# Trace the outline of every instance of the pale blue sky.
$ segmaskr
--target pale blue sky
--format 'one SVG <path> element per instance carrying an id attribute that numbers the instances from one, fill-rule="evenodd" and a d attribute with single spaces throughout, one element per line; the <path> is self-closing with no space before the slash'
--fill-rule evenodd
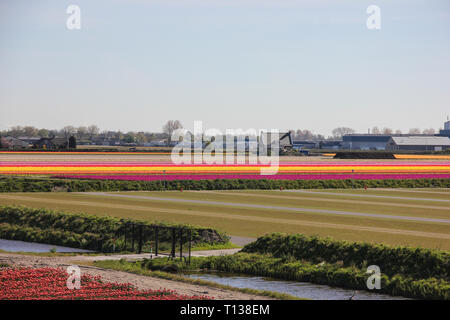
<path id="1" fill-rule="evenodd" d="M 450 113 L 450 0 L 412 1 L 296 0 L 167 0 L 163 1 L 125 0 L 92 0 L 48 1 L 0 0 L 0 130 L 16 124 L 52 128 L 96 124 L 102 129 L 159 131 L 167 119 L 178 119 L 189 129 L 195 120 L 203 120 L 206 128 L 250 128 L 309 129 L 316 133 L 329 134 L 336 126 L 349 126 L 363 133 L 373 126 L 406 130 L 413 127 L 438 129 Z M 81 7 L 81 30 L 70 31 L 66 29 L 66 9 L 71 3 Z M 373 3 L 381 8 L 381 30 L 368 30 L 366 26 L 366 8 Z"/>

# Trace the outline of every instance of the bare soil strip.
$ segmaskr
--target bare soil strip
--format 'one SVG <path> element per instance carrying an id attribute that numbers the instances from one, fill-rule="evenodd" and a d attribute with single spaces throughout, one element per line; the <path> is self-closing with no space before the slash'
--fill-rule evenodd
<path id="1" fill-rule="evenodd" d="M 206 295 L 214 298 L 220 300 L 230 299 L 235 300 L 254 300 L 258 299 L 269 300 L 270 298 L 263 296 L 248 294 L 236 291 L 232 291 L 218 288 L 168 280 L 148 276 L 138 275 L 126 272 L 100 268 L 96 267 L 79 265 L 82 274 L 88 274 L 94 276 L 101 276 L 103 280 L 109 282 L 130 283 L 141 290 L 157 290 L 162 288 L 174 290 L 178 293 L 191 296 L 195 295 L 199 296 Z M 16 266 L 31 267 L 37 268 L 42 267 L 50 267 L 65 268 L 71 265 L 77 265 L 80 261 L 80 257 L 75 256 L 63 257 L 45 257 L 24 255 L 9 253 L 0 253 L 0 263 Z"/>
<path id="2" fill-rule="evenodd" d="M 148 212 L 163 212 L 174 214 L 178 214 L 190 216 L 200 216 L 249 221 L 272 223 L 307 226 L 326 228 L 373 232 L 395 234 L 422 237 L 444 239 L 450 239 L 450 234 L 435 233 L 386 228 L 337 224 L 300 220 L 296 220 L 276 218 L 271 218 L 245 215 L 225 214 L 221 213 L 192 210 L 168 209 L 145 206 L 112 204 L 97 202 L 47 199 L 34 198 L 29 197 L 0 194 L 0 198 L 22 201 L 30 201 L 46 203 L 65 204 L 84 206 L 110 208 L 118 208 L 126 210 L 132 210 Z"/>

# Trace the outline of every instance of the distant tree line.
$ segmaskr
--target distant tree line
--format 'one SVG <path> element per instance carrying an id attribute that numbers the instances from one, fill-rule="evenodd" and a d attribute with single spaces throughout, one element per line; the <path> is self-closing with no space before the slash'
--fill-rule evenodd
<path id="1" fill-rule="evenodd" d="M 78 142 L 100 140 L 109 141 L 113 140 L 118 141 L 123 141 L 127 143 L 135 143 L 140 144 L 152 141 L 165 139 L 170 141 L 170 137 L 174 130 L 184 128 L 179 120 L 169 120 L 163 127 L 161 132 L 133 131 L 123 132 L 119 130 L 115 131 L 100 130 L 100 129 L 97 125 L 83 126 L 78 127 L 72 126 L 66 126 L 58 130 L 42 128 L 37 128 L 33 126 L 13 126 L 6 130 L 0 131 L 0 136 L 4 137 L 11 136 L 15 138 L 24 137 L 42 137 L 46 138 L 55 137 L 63 137 L 67 139 L 74 136 Z"/>
<path id="2" fill-rule="evenodd" d="M 113 140 L 139 144 L 147 143 L 156 140 L 165 140 L 170 143 L 172 133 L 176 130 L 184 127 L 179 120 L 169 120 L 163 126 L 161 132 L 135 131 L 130 131 L 126 132 L 101 130 L 97 125 L 83 126 L 78 127 L 72 126 L 66 126 L 58 130 L 42 128 L 38 128 L 31 126 L 13 126 L 6 130 L 0 131 L 0 136 L 11 136 L 16 138 L 23 137 L 63 137 L 67 139 L 74 136 L 78 142 L 100 140 L 109 141 Z M 354 129 L 346 127 L 338 127 L 332 130 L 332 135 L 327 137 L 321 134 L 314 134 L 311 130 L 305 129 L 290 130 L 293 140 L 308 140 L 312 141 L 333 140 L 338 140 L 347 134 L 352 134 L 356 132 Z M 373 128 L 369 129 L 367 133 L 374 134 L 384 134 L 388 135 L 395 134 L 402 134 L 402 130 L 395 130 L 385 127 L 381 129 L 375 125 Z M 431 128 L 421 130 L 418 128 L 411 128 L 407 134 L 426 134 L 431 135 L 436 133 L 435 129 Z"/>
<path id="3" fill-rule="evenodd" d="M 290 130 L 293 140 L 306 140 L 310 141 L 333 140 L 340 140 L 344 135 L 357 133 L 354 129 L 346 127 L 338 127 L 332 130 L 332 135 L 327 137 L 321 134 L 315 134 L 309 130 L 305 129 L 303 130 L 299 129 L 295 130 Z M 380 134 L 389 135 L 398 134 L 402 134 L 402 131 L 398 129 L 394 131 L 393 129 L 385 127 L 381 129 L 375 125 L 373 128 L 369 129 L 367 133 L 372 134 Z M 425 129 L 421 131 L 419 128 L 412 128 L 406 133 L 411 134 L 423 134 L 432 135 L 436 133 L 436 130 L 432 128 Z"/>

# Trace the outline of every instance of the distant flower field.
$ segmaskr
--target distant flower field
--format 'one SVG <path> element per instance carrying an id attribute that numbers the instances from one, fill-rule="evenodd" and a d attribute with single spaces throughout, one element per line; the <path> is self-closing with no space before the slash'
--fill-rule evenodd
<path id="1" fill-rule="evenodd" d="M 139 290 L 130 284 L 109 283 L 105 282 L 99 277 L 93 277 L 89 275 L 82 275 L 80 289 L 68 289 L 66 282 L 68 278 L 68 274 L 62 269 L 52 268 L 6 268 L 0 269 L 0 300 L 198 300 L 213 299 L 206 296 L 190 296 L 177 294 L 175 291 L 163 289 L 157 290 Z"/>
<path id="2" fill-rule="evenodd" d="M 309 174 L 297 175 L 293 174 L 265 175 L 260 175 L 242 174 L 238 175 L 232 174 L 212 175 L 169 175 L 165 176 L 159 175 L 75 175 L 59 176 L 64 178 L 81 179 L 110 180 L 146 181 L 152 181 L 165 180 L 169 181 L 174 180 L 204 180 L 227 179 L 236 179 L 259 180 L 263 179 L 274 180 L 342 180 L 349 179 L 368 180 L 391 179 L 437 179 L 450 178 L 450 174 L 313 174 Z"/>
<path id="3" fill-rule="evenodd" d="M 450 179 L 450 159 L 431 155 L 422 156 L 416 159 L 406 157 L 396 160 L 340 160 L 323 157 L 309 157 L 305 158 L 285 157 L 280 157 L 280 162 L 273 175 L 262 175 L 263 168 L 267 169 L 269 165 L 257 164 L 183 164 L 177 165 L 171 162 L 169 152 L 162 155 L 158 153 L 131 152 L 0 152 L 0 175 L 17 176 L 41 176 L 80 179 L 146 181 L 171 180 L 199 180 L 232 179 L 259 180 L 263 179 L 278 180 L 342 180 L 346 179 L 363 180 L 406 179 Z"/>
<path id="4" fill-rule="evenodd" d="M 358 160 L 338 161 L 334 160 L 293 162 L 281 162 L 278 167 L 278 171 L 273 175 L 261 175 L 261 169 L 270 167 L 266 165 L 253 165 L 246 164 L 220 165 L 198 164 L 178 165 L 168 162 L 138 161 L 116 161 L 112 160 L 90 161 L 6 161 L 0 162 L 0 175 L 45 175 L 55 177 L 108 180 L 154 181 L 159 180 L 194 180 L 217 179 L 252 179 L 257 180 L 261 179 L 292 180 L 330 180 L 353 179 L 365 180 L 384 179 L 445 179 L 450 178 L 450 161 L 399 160 L 381 161 L 364 161 Z"/>

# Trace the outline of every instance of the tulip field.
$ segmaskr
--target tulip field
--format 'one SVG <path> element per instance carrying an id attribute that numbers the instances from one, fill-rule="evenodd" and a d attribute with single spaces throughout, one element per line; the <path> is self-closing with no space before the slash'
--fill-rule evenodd
<path id="1" fill-rule="evenodd" d="M 450 160 L 421 159 L 417 160 L 353 160 L 317 159 L 313 157 L 299 160 L 290 158 L 286 161 L 282 156 L 275 175 L 261 175 L 261 170 L 270 165 L 252 164 L 173 164 L 168 156 L 141 154 L 130 155 L 129 153 L 69 155 L 61 154 L 42 153 L 22 155 L 2 153 L 0 157 L 0 175 L 34 175 L 85 179 L 108 180 L 135 180 L 142 181 L 165 180 L 240 179 L 313 180 L 361 179 L 365 180 L 382 179 L 411 179 L 450 178 Z"/>
<path id="2" fill-rule="evenodd" d="M 339 239 L 445 249 L 450 250 L 450 190 L 446 187 L 423 189 L 392 189 L 370 188 L 353 189 L 350 181 L 350 189 L 294 190 L 277 189 L 267 190 L 202 190 L 196 191 L 178 188 L 167 191 L 85 192 L 22 192 L 0 193 L 0 205 L 21 205 L 136 219 L 182 223 L 214 228 L 232 235 L 252 238 L 273 232 L 301 233 L 311 235 L 329 236 Z M 412 181 L 425 178 L 450 179 L 450 158 L 425 157 L 384 160 L 341 160 L 328 157 L 280 157 L 279 173 L 272 175 L 260 175 L 261 165 L 236 164 L 232 165 L 175 165 L 170 162 L 170 155 L 135 154 L 115 152 L 107 154 L 87 153 L 36 153 L 16 154 L 0 153 L 0 176 L 62 177 L 77 179 L 150 181 L 155 180 L 209 180 L 218 179 L 261 180 L 343 180 L 383 180 Z"/>
<path id="3" fill-rule="evenodd" d="M 63 269 L 45 267 L 43 268 L 0 268 L 0 300 L 201 300 L 212 299 L 211 297 L 203 296 L 190 296 L 177 294 L 175 291 L 165 289 L 155 290 L 139 290 L 130 284 L 104 282 L 100 277 L 94 277 L 87 274 L 82 274 L 79 289 L 68 289 L 66 282 L 69 276 Z"/>

